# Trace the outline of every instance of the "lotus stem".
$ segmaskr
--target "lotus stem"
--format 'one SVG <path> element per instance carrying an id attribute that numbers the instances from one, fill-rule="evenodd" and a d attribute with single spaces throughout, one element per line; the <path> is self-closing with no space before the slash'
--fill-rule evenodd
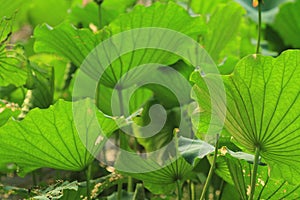
<path id="1" fill-rule="evenodd" d="M 248 200 L 253 200 L 255 191 L 256 181 L 257 172 L 258 168 L 259 160 L 260 151 L 260 147 L 256 147 L 255 153 L 254 164 L 253 170 L 251 176 L 251 181 L 250 192 Z"/>
<path id="2" fill-rule="evenodd" d="M 261 35 L 261 31 L 262 17 L 262 7 L 261 9 L 262 5 L 261 6 L 262 2 L 263 1 L 259 0 L 258 7 L 258 36 L 257 43 L 256 54 L 259 54 L 260 50 Z"/>
<path id="3" fill-rule="evenodd" d="M 92 167 L 92 163 L 87 167 L 86 174 L 86 179 L 87 177 L 86 184 L 86 188 L 87 200 L 90 200 L 91 198 L 91 179 Z"/>
<path id="4" fill-rule="evenodd" d="M 178 197 L 177 199 L 180 200 L 182 199 L 182 191 L 181 184 L 180 180 L 178 180 L 176 181 L 177 185 L 178 195 L 177 193 Z"/>
<path id="5" fill-rule="evenodd" d="M 217 134 L 216 142 L 215 146 L 215 150 L 213 160 L 210 168 L 209 173 L 204 186 L 201 194 L 200 200 L 204 200 L 205 198 L 206 191 L 208 190 L 210 183 L 211 180 L 215 169 L 215 166 L 217 158 L 218 151 L 219 139 L 219 134 Z"/>

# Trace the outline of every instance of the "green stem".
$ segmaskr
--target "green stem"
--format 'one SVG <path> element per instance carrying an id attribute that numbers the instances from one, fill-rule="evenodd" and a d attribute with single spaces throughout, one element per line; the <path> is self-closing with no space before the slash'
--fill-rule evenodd
<path id="1" fill-rule="evenodd" d="M 261 4 L 262 4 L 261 0 L 260 0 L 258 6 L 258 36 L 257 43 L 256 54 L 259 54 L 260 49 L 261 33 L 262 16 L 261 12 L 262 14 Z"/>
<path id="2" fill-rule="evenodd" d="M 117 200 L 121 200 L 122 198 L 122 184 L 123 186 L 122 182 L 120 182 L 118 183 L 117 192 Z"/>
<path id="3" fill-rule="evenodd" d="M 104 0 L 94 0 L 94 1 L 98 6 L 98 11 L 99 23 L 99 27 L 97 28 L 101 29 L 102 27 L 101 18 L 102 20 L 102 16 L 101 12 L 102 14 L 101 10 L 101 6 Z"/>
<path id="4" fill-rule="evenodd" d="M 190 200 L 195 200 L 195 186 L 193 182 L 193 181 L 190 180 L 189 182 L 189 186 Z"/>
<path id="5" fill-rule="evenodd" d="M 33 185 L 36 186 L 37 186 L 38 182 L 37 183 L 37 178 L 36 171 L 33 171 L 32 173 L 32 177 Z"/>
<path id="6" fill-rule="evenodd" d="M 220 200 L 221 199 L 224 187 L 224 183 L 225 185 L 223 178 L 220 185 L 220 192 L 217 198 L 217 200 Z"/>
<path id="7" fill-rule="evenodd" d="M 205 195 L 208 188 L 209 188 L 210 182 L 212 178 L 214 171 L 217 158 L 218 151 L 219 139 L 219 134 L 217 134 L 215 149 L 213 160 L 210 168 L 209 173 L 204 186 L 201 194 L 200 200 L 204 200 L 205 199 Z"/>
<path id="8" fill-rule="evenodd" d="M 120 114 L 121 116 L 124 115 L 124 111 L 123 98 L 122 87 L 118 87 L 117 90 L 118 90 L 118 94 L 120 107 Z M 133 179 L 130 175 L 128 178 L 127 186 L 128 184 L 127 188 L 127 192 L 133 192 Z M 122 131 L 120 131 L 119 134 L 122 134 Z M 122 147 L 121 143 L 120 146 Z"/>
<path id="9" fill-rule="evenodd" d="M 87 166 L 86 175 L 86 188 L 87 188 L 86 190 L 87 200 L 90 200 L 91 198 L 91 178 L 92 168 L 92 164 L 89 164 L 88 168 Z"/>
<path id="10" fill-rule="evenodd" d="M 182 193 L 181 184 L 180 180 L 177 180 L 176 183 L 177 183 L 178 197 L 177 199 L 180 200 L 182 199 Z"/>
<path id="11" fill-rule="evenodd" d="M 103 28 L 102 27 L 102 12 L 101 5 L 103 4 L 98 4 L 98 11 L 99 25 L 99 29 Z"/>
<path id="12" fill-rule="evenodd" d="M 129 193 L 133 192 L 133 180 L 131 176 L 129 176 L 128 179 L 128 183 L 127 192 Z"/>
<path id="13" fill-rule="evenodd" d="M 255 154 L 254 163 L 253 170 L 251 175 L 251 179 L 250 194 L 248 200 L 253 200 L 254 196 L 255 189 L 256 183 L 256 179 L 258 167 L 259 159 L 260 152 L 260 148 L 258 147 L 256 147 Z"/>

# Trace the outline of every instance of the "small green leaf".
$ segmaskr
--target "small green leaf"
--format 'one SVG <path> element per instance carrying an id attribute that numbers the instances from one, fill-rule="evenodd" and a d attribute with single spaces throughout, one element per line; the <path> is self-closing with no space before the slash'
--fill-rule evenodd
<path id="1" fill-rule="evenodd" d="M 139 180 L 143 181 L 146 188 L 152 192 L 156 194 L 167 193 L 174 191 L 176 187 L 177 181 L 183 182 L 188 179 L 192 171 L 192 166 L 185 161 L 182 157 L 177 158 L 170 163 L 163 166 L 159 165 L 156 161 L 149 159 L 143 159 L 137 155 L 123 156 L 121 152 L 118 158 L 117 162 L 115 166 L 118 169 L 124 169 L 124 171 L 119 171 L 123 174 L 129 175 Z M 125 169 L 140 169 L 136 173 L 130 172 L 126 172 Z"/>
<path id="2" fill-rule="evenodd" d="M 18 87 L 24 85 L 26 82 L 27 75 L 26 70 L 26 64 L 27 66 L 26 60 L 23 54 L 23 51 L 18 47 L 14 47 L 13 49 L 9 50 L 6 49 L 6 45 L 0 45 L 0 86 L 7 86 L 11 84 L 16 86 Z"/>
<path id="3" fill-rule="evenodd" d="M 75 181 L 70 183 L 68 182 L 64 182 L 60 184 L 53 185 L 47 188 L 47 189 L 37 196 L 33 197 L 33 199 L 40 200 L 49 200 L 60 199 L 63 197 L 65 190 L 73 190 L 77 191 L 78 189 L 78 185 L 77 181 Z"/>
<path id="4" fill-rule="evenodd" d="M 9 119 L 9 118 L 13 117 L 17 117 L 20 113 L 21 109 L 20 108 L 17 104 L 5 101 L 0 99 L 0 127 L 4 125 Z"/>
<path id="5" fill-rule="evenodd" d="M 187 138 L 181 137 L 180 137 L 178 141 L 179 144 L 178 149 L 184 159 L 190 164 L 194 166 L 195 166 L 197 160 L 203 158 L 210 153 L 214 152 L 215 148 L 211 145 L 203 141 L 199 140 L 195 140 Z"/>
<path id="6" fill-rule="evenodd" d="M 244 160 L 252 164 L 253 164 L 255 156 L 254 155 L 239 151 L 240 152 L 236 152 L 229 150 L 231 149 L 226 148 L 227 153 L 231 155 L 232 157 L 242 160 Z M 265 163 L 260 162 L 257 164 L 261 165 L 265 165 Z"/>

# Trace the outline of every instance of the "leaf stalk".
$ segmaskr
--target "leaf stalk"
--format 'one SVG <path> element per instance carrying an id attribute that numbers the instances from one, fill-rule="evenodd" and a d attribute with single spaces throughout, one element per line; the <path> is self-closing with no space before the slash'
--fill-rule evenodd
<path id="1" fill-rule="evenodd" d="M 182 199 L 182 191 L 181 184 L 180 180 L 177 180 L 176 183 L 177 183 L 178 197 L 177 199 L 180 200 Z"/>
<path id="2" fill-rule="evenodd" d="M 253 200 L 254 198 L 255 189 L 256 183 L 257 172 L 258 168 L 260 152 L 260 147 L 256 147 L 255 153 L 254 164 L 253 170 L 251 174 L 251 181 L 250 192 L 248 200 Z"/>
<path id="3" fill-rule="evenodd" d="M 258 37 L 257 41 L 256 54 L 259 54 L 260 50 L 261 37 L 261 33 L 262 19 L 262 2 L 263 1 L 259 0 L 258 9 Z"/>
<path id="4" fill-rule="evenodd" d="M 86 179 L 87 177 L 86 184 L 86 188 L 87 200 L 90 200 L 91 198 L 91 178 L 92 168 L 92 164 L 89 164 L 86 171 Z"/>
<path id="5" fill-rule="evenodd" d="M 218 151 L 219 139 L 219 134 L 217 134 L 215 149 L 213 160 L 210 168 L 209 173 L 204 186 L 200 197 L 200 200 L 204 200 L 205 198 L 206 191 L 208 190 L 210 183 L 211 180 L 214 172 L 217 158 Z"/>

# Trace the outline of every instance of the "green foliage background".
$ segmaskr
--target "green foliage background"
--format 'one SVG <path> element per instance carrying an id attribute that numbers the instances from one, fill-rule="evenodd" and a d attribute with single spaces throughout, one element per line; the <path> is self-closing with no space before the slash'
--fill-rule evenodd
<path id="1" fill-rule="evenodd" d="M 155 1 L 117 0 L 91 1 L 86 4 L 80 0 L 40 0 L 12 1 L 0 0 L 0 195 L 0 199 L 24 198 L 29 199 L 81 199 L 92 194 L 86 199 L 198 199 L 206 184 L 210 186 L 205 199 L 249 199 L 249 194 L 253 169 L 258 166 L 255 182 L 254 199 L 300 199 L 299 181 L 300 145 L 300 101 L 299 96 L 300 68 L 300 12 L 300 0 L 264 0 L 262 6 L 262 37 L 260 54 L 254 54 L 257 42 L 257 9 L 252 6 L 251 0 L 159 0 Z M 226 114 L 211 108 L 210 95 L 204 80 L 196 69 L 183 59 L 168 52 L 153 49 L 137 50 L 119 57 L 106 72 L 97 89 L 96 119 L 104 128 L 99 134 L 117 141 L 121 147 L 133 152 L 151 152 L 162 147 L 175 137 L 178 151 L 175 161 L 158 170 L 145 173 L 128 173 L 112 170 L 100 164 L 85 147 L 77 132 L 72 113 L 72 93 L 75 79 L 85 58 L 100 42 L 123 31 L 146 27 L 167 28 L 184 34 L 199 42 L 212 58 L 218 68 L 226 90 L 226 102 L 219 101 L 220 105 L 226 105 Z M 175 96 L 165 88 L 150 84 L 137 90 L 130 99 L 128 116 L 112 116 L 111 103 L 112 89 L 120 78 L 131 69 L 146 63 L 158 63 L 166 65 L 179 72 L 193 88 L 194 92 L 184 106 L 178 104 Z M 135 136 L 143 134 L 132 123 L 146 126 L 149 122 L 149 108 L 155 104 L 163 105 L 167 114 L 166 124 L 156 135 L 147 139 L 136 139 L 123 133 L 118 125 L 129 127 Z M 218 143 L 208 141 L 206 134 L 210 119 L 214 112 L 226 117 L 225 126 L 220 132 Z M 45 179 L 39 183 L 28 181 L 28 174 L 42 174 L 46 167 L 60 174 L 65 181 L 49 185 Z M 193 140 L 176 136 L 180 122 L 180 113 L 182 109 L 189 124 L 186 128 L 197 137 Z M 132 161 L 124 160 L 121 154 L 115 158 L 118 165 L 135 165 L 141 168 L 157 167 L 155 163 L 149 162 L 144 163 L 140 157 L 132 157 Z M 9 186 L 7 175 L 26 177 L 21 179 L 42 187 L 29 189 L 17 183 Z M 114 101 L 124 105 L 120 96 L 125 96 L 132 87 L 126 86 Z M 208 184 L 209 170 L 212 165 L 213 172 L 212 181 Z M 90 99 L 79 100 L 89 107 L 92 103 Z M 105 140 L 99 143 L 99 148 L 103 147 Z M 81 112 L 89 118 L 89 112 Z"/>

